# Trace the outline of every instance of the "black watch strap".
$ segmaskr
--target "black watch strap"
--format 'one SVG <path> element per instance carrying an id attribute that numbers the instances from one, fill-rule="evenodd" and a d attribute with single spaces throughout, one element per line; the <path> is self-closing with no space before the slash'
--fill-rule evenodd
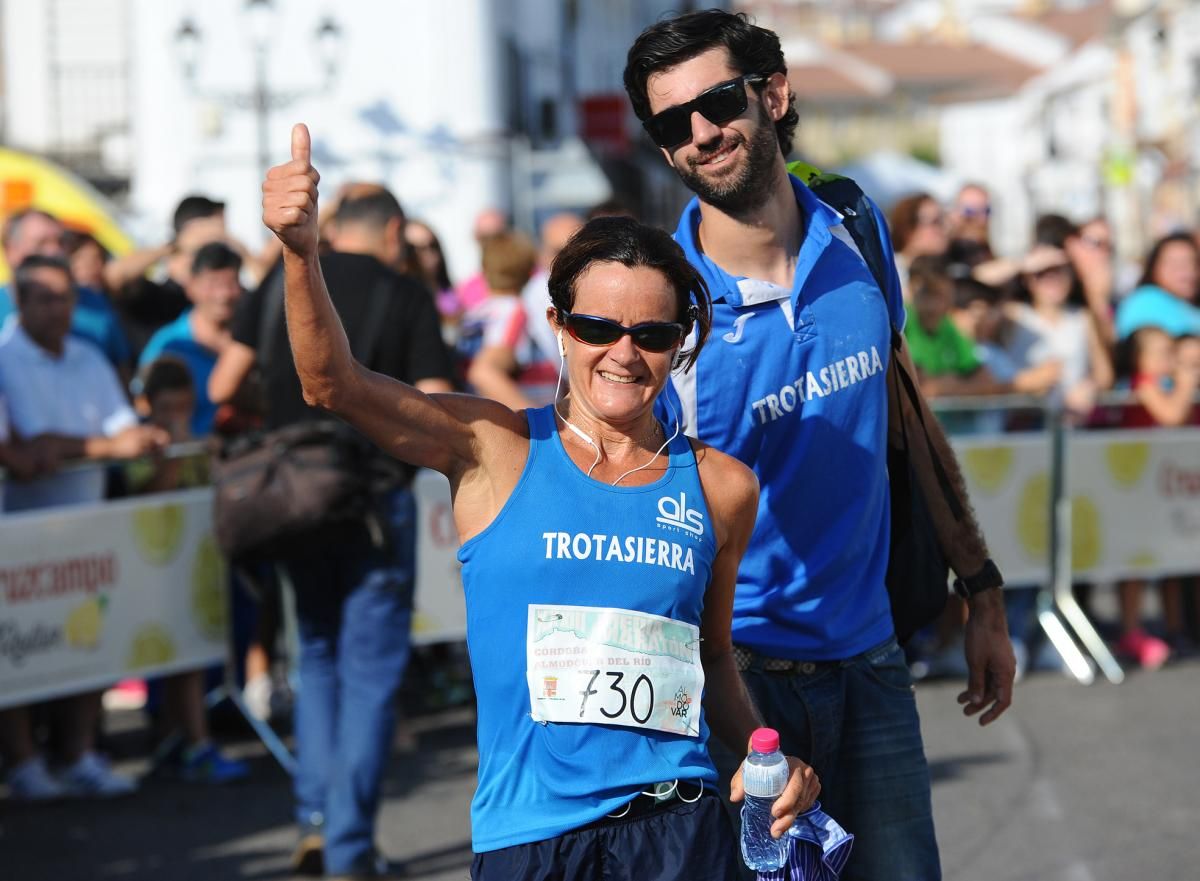
<path id="1" fill-rule="evenodd" d="M 969 599 L 984 591 L 1003 586 L 1003 577 L 993 560 L 989 558 L 979 572 L 972 576 L 966 578 L 960 577 L 956 578 L 953 584 L 955 592 L 964 599 Z"/>

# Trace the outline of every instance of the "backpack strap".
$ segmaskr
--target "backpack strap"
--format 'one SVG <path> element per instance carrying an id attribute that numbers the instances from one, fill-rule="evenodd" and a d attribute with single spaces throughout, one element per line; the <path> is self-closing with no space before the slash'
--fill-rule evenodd
<path id="1" fill-rule="evenodd" d="M 822 201 L 832 206 L 844 216 L 843 224 L 857 247 L 859 255 L 871 273 L 881 294 L 886 290 L 890 273 L 889 256 L 884 254 L 873 207 L 864 192 L 852 178 L 825 172 L 807 163 L 795 162 L 787 164 L 789 172 L 796 175 Z M 895 324 L 891 324 L 892 362 L 896 369 L 897 378 L 919 420 L 936 477 L 947 506 L 956 519 L 962 519 L 965 512 L 930 438 L 916 384 L 898 358 L 903 338 Z M 908 439 L 902 418 L 901 433 L 907 448 Z"/>

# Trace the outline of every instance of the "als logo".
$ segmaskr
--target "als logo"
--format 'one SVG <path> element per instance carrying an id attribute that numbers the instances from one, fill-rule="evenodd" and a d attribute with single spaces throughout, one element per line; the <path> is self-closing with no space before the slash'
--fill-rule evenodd
<path id="1" fill-rule="evenodd" d="M 757 313 L 754 312 L 749 312 L 739 315 L 734 321 L 733 326 L 733 330 L 724 334 L 722 339 L 731 344 L 739 343 L 743 337 L 745 324 Z"/>
<path id="2" fill-rule="evenodd" d="M 661 497 L 658 502 L 659 515 L 655 521 L 665 526 L 684 530 L 698 537 L 704 534 L 703 514 L 699 510 L 687 508 L 686 493 L 680 493 L 678 499 L 671 497 Z"/>

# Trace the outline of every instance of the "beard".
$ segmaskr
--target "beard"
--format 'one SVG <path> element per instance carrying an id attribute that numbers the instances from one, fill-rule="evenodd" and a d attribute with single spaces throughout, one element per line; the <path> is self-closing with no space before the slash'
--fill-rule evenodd
<path id="1" fill-rule="evenodd" d="M 773 122 L 759 104 L 758 125 L 748 141 L 741 133 L 734 132 L 675 167 L 682 182 L 704 202 L 733 217 L 741 217 L 753 212 L 765 204 L 775 185 L 772 169 L 780 150 Z M 703 175 L 701 164 L 721 151 L 743 145 L 745 156 L 740 168 L 718 180 Z"/>

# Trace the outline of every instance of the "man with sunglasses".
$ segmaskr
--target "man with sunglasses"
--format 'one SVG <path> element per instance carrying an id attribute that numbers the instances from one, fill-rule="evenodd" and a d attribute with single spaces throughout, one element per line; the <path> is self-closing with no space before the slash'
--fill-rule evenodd
<path id="1" fill-rule="evenodd" d="M 662 21 L 643 31 L 629 51 L 624 81 L 635 111 L 666 160 L 697 196 L 684 211 L 675 237 L 709 286 L 714 302 L 712 339 L 691 373 L 674 377 L 672 387 L 687 431 L 753 467 L 763 487 L 755 530 L 739 571 L 732 628 L 739 668 L 767 723 L 780 731 L 785 751 L 804 757 L 823 776 L 826 809 L 857 836 L 846 878 L 927 881 L 940 877 L 927 770 L 909 673 L 896 641 L 885 582 L 889 554 L 888 411 L 887 365 L 892 327 L 903 327 L 903 305 L 895 270 L 881 293 L 838 212 L 788 173 L 785 162 L 798 118 L 778 37 L 741 16 L 713 9 Z M 967 630 L 968 688 L 959 698 L 965 713 L 990 723 L 1008 707 L 1015 668 L 995 571 L 975 523 L 959 524 L 947 553 L 972 608 Z M 935 445 L 964 502 L 960 475 L 944 438 L 926 409 Z M 893 253 L 883 220 L 875 210 L 883 253 Z"/>

